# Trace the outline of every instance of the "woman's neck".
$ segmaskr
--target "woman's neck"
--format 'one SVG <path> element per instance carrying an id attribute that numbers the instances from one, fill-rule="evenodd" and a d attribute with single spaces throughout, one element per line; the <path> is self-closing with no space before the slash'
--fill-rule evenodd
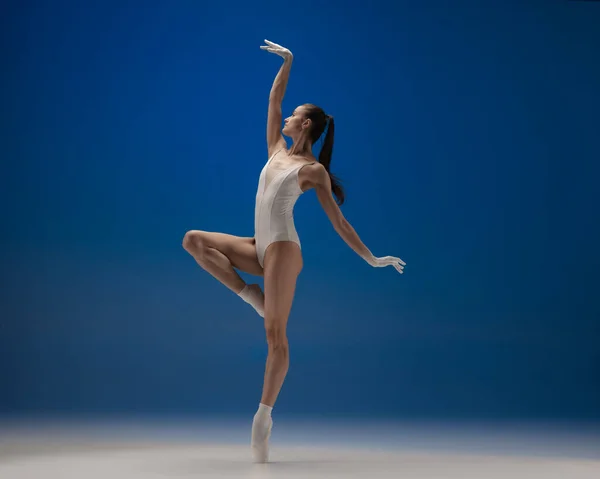
<path id="1" fill-rule="evenodd" d="M 308 155 L 312 156 L 312 145 L 308 142 L 306 138 L 303 138 L 298 141 L 293 143 L 289 151 L 289 155 L 295 155 L 304 156 Z"/>

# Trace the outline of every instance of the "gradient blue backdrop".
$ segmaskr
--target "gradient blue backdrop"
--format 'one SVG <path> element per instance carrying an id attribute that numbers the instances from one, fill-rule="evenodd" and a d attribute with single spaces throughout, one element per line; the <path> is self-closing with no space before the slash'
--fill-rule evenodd
<path id="1" fill-rule="evenodd" d="M 301 103 L 315 102 L 337 118 L 332 171 L 343 180 L 348 197 L 343 212 L 375 255 L 398 255 L 407 262 L 405 274 L 370 267 L 337 236 L 311 191 L 296 206 L 296 225 L 302 240 L 305 263 L 289 323 L 291 367 L 276 407 L 278 414 L 385 415 L 416 417 L 597 417 L 600 411 L 598 174 L 600 3 L 559 1 L 447 2 L 238 2 L 150 1 L 89 2 L 24 0 L 4 5 L 0 23 L 3 74 L 0 81 L 2 184 L 2 270 L 0 342 L 0 413 L 253 414 L 260 399 L 266 351 L 262 320 L 242 301 L 197 266 L 180 246 L 188 228 L 253 236 L 254 199 L 259 173 L 266 159 L 265 128 L 268 94 L 282 59 L 259 49 L 265 37 L 290 48 L 296 55 L 283 107 L 285 116 Z"/>

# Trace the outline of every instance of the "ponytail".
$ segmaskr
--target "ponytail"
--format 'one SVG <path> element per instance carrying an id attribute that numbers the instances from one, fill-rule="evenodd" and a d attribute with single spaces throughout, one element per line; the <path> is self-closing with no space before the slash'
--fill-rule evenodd
<path id="1" fill-rule="evenodd" d="M 334 133 L 334 119 L 332 116 L 328 116 L 329 122 L 326 135 L 319 155 L 319 163 L 324 166 L 330 177 L 332 191 L 337 200 L 337 204 L 340 206 L 345 202 L 345 194 L 340 181 L 337 177 L 330 172 L 330 165 L 333 151 Z"/>

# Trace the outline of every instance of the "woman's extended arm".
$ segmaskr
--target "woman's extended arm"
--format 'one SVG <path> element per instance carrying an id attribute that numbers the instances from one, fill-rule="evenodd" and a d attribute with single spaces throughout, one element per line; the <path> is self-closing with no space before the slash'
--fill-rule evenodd
<path id="1" fill-rule="evenodd" d="M 331 222 L 335 230 L 346 243 L 360 256 L 370 265 L 374 267 L 381 267 L 392 265 L 401 274 L 406 263 L 399 258 L 391 256 L 376 258 L 361 240 L 355 230 L 345 218 L 335 200 L 333 199 L 329 174 L 322 165 L 316 164 L 305 168 L 311 168 L 311 181 L 314 185 L 318 199 L 324 210 Z"/>
<path id="2" fill-rule="evenodd" d="M 269 151 L 269 156 L 277 150 L 286 145 L 285 141 L 281 133 L 282 115 L 281 105 L 285 94 L 293 59 L 291 51 L 275 43 L 265 40 L 268 45 L 259 47 L 282 57 L 284 61 L 274 81 L 270 92 L 267 122 L 267 143 Z"/>

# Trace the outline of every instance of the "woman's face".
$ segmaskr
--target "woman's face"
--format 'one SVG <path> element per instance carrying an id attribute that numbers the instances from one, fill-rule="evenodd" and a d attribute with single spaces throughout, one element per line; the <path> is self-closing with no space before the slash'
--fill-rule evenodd
<path id="1" fill-rule="evenodd" d="M 301 106 L 296 108 L 293 112 L 291 116 L 287 117 L 284 121 L 284 127 L 282 131 L 283 134 L 290 137 L 297 136 L 301 133 L 303 129 L 307 129 L 310 125 L 310 120 L 307 120 L 304 115 L 304 110 Z"/>

